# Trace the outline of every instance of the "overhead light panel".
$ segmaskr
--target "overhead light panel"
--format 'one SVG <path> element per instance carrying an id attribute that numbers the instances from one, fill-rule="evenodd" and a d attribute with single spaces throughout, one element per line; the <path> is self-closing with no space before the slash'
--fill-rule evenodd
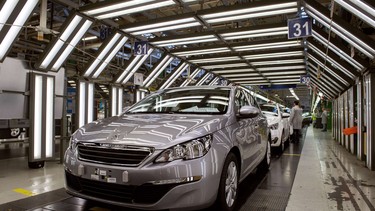
<path id="1" fill-rule="evenodd" d="M 68 57 L 72 51 L 88 30 L 93 23 L 93 21 L 88 19 L 85 17 L 78 14 L 72 14 L 66 21 L 64 24 L 63 29 L 59 36 L 52 41 L 47 48 L 47 49 L 43 55 L 41 60 L 37 63 L 36 67 L 39 69 L 48 70 L 58 71 L 62 64 Z"/>
<path id="2" fill-rule="evenodd" d="M 88 7 L 82 7 L 81 10 L 84 14 L 92 16 L 98 19 L 104 19 L 116 17 L 130 14 L 149 10 L 168 6 L 176 4 L 173 0 L 133 0 L 131 1 L 113 1 L 101 2 L 87 6 Z"/>
<path id="3" fill-rule="evenodd" d="M 188 66 L 189 68 L 189 64 L 188 64 L 184 62 L 182 64 L 177 67 L 177 68 L 172 74 L 160 88 L 161 89 L 165 89 L 171 86 L 173 83 L 181 74 Z"/>
<path id="4" fill-rule="evenodd" d="M 125 69 L 115 81 L 115 83 L 126 83 L 130 78 L 138 69 L 144 62 L 152 52 L 155 49 L 151 48 L 148 51 L 147 55 L 138 55 L 133 57 L 130 62 Z"/>
<path id="5" fill-rule="evenodd" d="M 152 52 L 155 49 L 151 48 L 148 51 L 147 55 L 143 55 L 139 61 L 134 67 L 128 74 L 122 82 L 122 84 L 124 84 L 128 82 L 129 80 L 139 68 L 145 61 Z"/>
<path id="6" fill-rule="evenodd" d="M 124 26 L 123 31 L 134 35 L 138 35 L 150 33 L 166 31 L 185 28 L 202 25 L 193 17 L 189 17 L 185 18 L 176 18 L 172 20 L 154 23 L 145 23 L 138 26 L 130 27 L 132 26 L 128 27 Z"/>
<path id="7" fill-rule="evenodd" d="M 273 4 L 262 6 L 254 6 L 252 5 L 245 9 L 234 9 L 226 11 L 221 12 L 217 12 L 210 14 L 205 14 L 200 16 L 208 23 L 218 23 L 222 22 L 239 20 L 259 17 L 272 16 L 282 14 L 294 13 L 298 11 L 297 4 L 299 3 L 295 2 L 288 2 L 286 3 Z"/>
<path id="8" fill-rule="evenodd" d="M 232 67 L 241 67 L 248 66 L 248 64 L 246 63 L 235 63 L 231 64 L 224 64 L 210 65 L 202 66 L 202 68 L 209 69 L 225 68 Z"/>
<path id="9" fill-rule="evenodd" d="M 244 55 L 243 57 L 248 60 L 264 59 L 267 58 L 279 58 L 284 57 L 299 56 L 303 56 L 304 54 L 304 52 L 302 51 L 291 51 L 287 52 L 271 53 L 262 53 L 251 55 Z"/>
<path id="10" fill-rule="evenodd" d="M 279 75 L 283 77 L 286 75 L 297 74 L 306 74 L 306 71 L 304 70 L 302 71 L 288 71 L 272 72 L 263 72 L 262 74 L 265 76 Z"/>
<path id="11" fill-rule="evenodd" d="M 190 62 L 198 64 L 201 63 L 205 63 L 218 62 L 231 61 L 240 60 L 242 59 L 238 56 L 229 56 L 227 57 L 219 57 L 213 58 L 199 59 L 195 59 L 189 60 Z"/>
<path id="12" fill-rule="evenodd" d="M 259 37 L 270 36 L 283 35 L 283 34 L 287 35 L 288 33 L 288 27 L 273 27 L 275 28 L 260 29 L 256 29 L 244 31 L 239 31 L 235 32 L 225 33 L 219 34 L 224 38 L 222 39 L 228 40 L 241 39 Z"/>
<path id="13" fill-rule="evenodd" d="M 301 46 L 301 41 L 299 40 L 294 40 L 292 41 L 286 41 L 280 42 L 266 43 L 260 44 L 246 45 L 236 46 L 232 48 L 236 50 L 237 51 L 250 51 L 254 50 L 271 49 L 281 48 L 297 46 Z"/>
<path id="14" fill-rule="evenodd" d="M 251 62 L 251 65 L 256 66 L 272 65 L 287 64 L 303 63 L 306 61 L 303 59 L 292 59 L 288 60 L 275 60 L 269 61 L 255 62 Z"/>
<path id="15" fill-rule="evenodd" d="M 365 67 L 364 66 L 352 57 L 343 51 L 338 47 L 331 42 L 327 42 L 329 41 L 324 37 L 314 30 L 312 32 L 314 38 L 322 44 L 327 47 L 331 50 L 337 55 L 342 58 L 354 67 L 359 70 L 361 70 Z"/>
<path id="16" fill-rule="evenodd" d="M 195 50 L 189 50 L 178 52 L 170 52 L 177 56 L 186 56 L 199 55 L 210 54 L 226 52 L 232 51 L 227 47 L 220 47 L 218 48 L 203 49 Z"/>
<path id="17" fill-rule="evenodd" d="M 1 8 L 0 13 L 0 62 L 3 62 L 6 56 L 14 42 L 20 33 L 23 26 L 30 16 L 32 12 L 37 5 L 39 1 L 37 0 L 20 1 L 16 0 L 4 0 L 0 5 Z"/>
<path id="18" fill-rule="evenodd" d="M 335 2 L 336 2 L 349 11 L 354 15 L 358 17 L 370 25 L 374 28 L 375 28 L 375 7 L 372 7 L 364 1 L 358 0 L 335 0 Z"/>
<path id="19" fill-rule="evenodd" d="M 207 74 L 203 75 L 203 77 L 197 82 L 195 86 L 199 86 L 203 85 L 206 81 L 211 75 L 211 73 L 205 73 Z"/>
<path id="20" fill-rule="evenodd" d="M 187 77 L 185 81 L 179 86 L 181 87 L 185 87 L 189 85 L 194 79 L 202 70 L 203 69 L 196 68 L 191 75 Z"/>
<path id="21" fill-rule="evenodd" d="M 254 72 L 255 70 L 251 68 L 246 68 L 248 69 L 234 69 L 218 70 L 217 70 L 212 71 L 219 74 L 226 73 L 243 73 Z"/>
<path id="22" fill-rule="evenodd" d="M 236 74 L 227 74 L 221 73 L 223 74 L 219 74 L 223 77 L 229 78 L 238 77 L 248 77 L 255 76 L 259 76 L 259 74 L 257 73 L 252 73 Z M 214 71 L 212 72 L 216 73 L 218 72 Z"/>
<path id="23" fill-rule="evenodd" d="M 304 65 L 291 65 L 287 66 L 278 66 L 274 67 L 276 66 L 268 67 L 260 67 L 256 69 L 259 71 L 272 71 L 285 70 L 302 69 L 306 69 L 306 66 Z"/>
<path id="24" fill-rule="evenodd" d="M 175 58 L 171 57 L 173 56 L 167 55 L 151 70 L 151 72 L 144 81 L 144 85 L 145 87 L 149 87 L 153 82 L 162 72 L 173 60 Z"/>
<path id="25" fill-rule="evenodd" d="M 96 58 L 89 62 L 90 65 L 89 65 L 84 74 L 85 77 L 97 78 L 100 74 L 113 58 L 117 53 L 124 45 L 128 39 L 128 38 L 124 36 L 119 33 L 115 33 L 111 38 L 109 42 L 103 43 L 97 54 Z"/>
<path id="26" fill-rule="evenodd" d="M 233 81 L 237 81 L 252 80 L 256 80 L 265 79 L 262 77 L 241 77 L 239 78 L 232 78 L 229 80 Z"/>
<path id="27" fill-rule="evenodd" d="M 325 15 L 323 14 L 314 7 L 308 4 L 306 4 L 307 11 L 309 15 L 322 24 L 326 27 L 330 29 L 336 34 L 349 43 L 354 47 L 370 58 L 373 59 L 375 56 L 375 47 L 372 43 L 366 42 L 365 42 L 359 38 L 349 30 L 345 28 L 339 24 L 334 21 L 331 21 L 331 19 Z"/>
<path id="28" fill-rule="evenodd" d="M 220 78 L 219 77 L 215 77 L 209 84 L 209 86 L 213 86 L 216 85 Z"/>
<path id="29" fill-rule="evenodd" d="M 82 41 L 87 41 L 99 39 L 98 38 L 97 36 L 88 36 L 90 37 L 86 37 L 82 38 Z"/>
<path id="30" fill-rule="evenodd" d="M 151 43 L 160 47 L 170 46 L 181 45 L 191 44 L 198 43 L 210 42 L 214 41 L 218 41 L 218 39 L 213 35 L 205 35 L 201 36 L 198 36 L 182 38 L 172 39 L 165 40 L 159 41 L 154 41 L 156 42 L 151 41 Z"/>

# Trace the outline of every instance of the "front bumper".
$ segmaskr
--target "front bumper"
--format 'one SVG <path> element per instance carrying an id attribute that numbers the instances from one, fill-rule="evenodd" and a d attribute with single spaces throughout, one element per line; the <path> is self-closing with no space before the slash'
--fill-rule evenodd
<path id="1" fill-rule="evenodd" d="M 276 147 L 280 146 L 282 140 L 281 138 L 281 134 L 278 129 L 274 130 L 271 129 L 270 132 L 271 130 L 271 145 L 272 147 Z"/>
<path id="2" fill-rule="evenodd" d="M 114 166 L 81 161 L 77 159 L 75 155 L 68 150 L 65 159 L 65 169 L 66 189 L 69 194 L 88 199 L 94 200 L 126 207 L 151 210 L 156 209 L 166 209 L 187 210 L 204 208 L 210 206 L 215 201 L 220 180 L 221 169 L 216 168 L 222 166 L 214 156 L 214 150 L 212 149 L 202 158 L 186 161 L 174 161 L 169 163 L 159 164 L 155 164 L 151 162 L 143 166 L 135 167 L 130 167 Z"/>

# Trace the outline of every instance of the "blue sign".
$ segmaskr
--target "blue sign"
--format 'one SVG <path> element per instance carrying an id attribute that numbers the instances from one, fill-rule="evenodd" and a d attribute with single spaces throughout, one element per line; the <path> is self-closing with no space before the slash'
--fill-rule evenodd
<path id="1" fill-rule="evenodd" d="M 146 41 L 137 41 L 136 43 L 135 41 L 134 48 L 134 55 L 147 55 L 148 49 L 148 42 Z"/>
<path id="2" fill-rule="evenodd" d="M 259 89 L 268 90 L 283 89 L 295 88 L 298 86 L 295 84 L 288 84 L 284 85 L 262 85 L 258 86 L 261 88 Z"/>
<path id="3" fill-rule="evenodd" d="M 307 84 L 310 82 L 310 76 L 308 75 L 303 75 L 301 76 L 300 77 L 300 83 Z"/>
<path id="4" fill-rule="evenodd" d="M 304 18 L 292 19 L 288 20 L 288 39 L 298 38 L 303 37 L 311 36 L 312 34 L 312 22 L 311 18 L 308 17 Z"/>

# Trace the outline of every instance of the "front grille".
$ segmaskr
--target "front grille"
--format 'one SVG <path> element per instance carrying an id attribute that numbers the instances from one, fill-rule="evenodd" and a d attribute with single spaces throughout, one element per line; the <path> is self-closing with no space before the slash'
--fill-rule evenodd
<path id="1" fill-rule="evenodd" d="M 121 145 L 116 145 L 114 146 L 107 144 L 106 145 L 98 143 L 79 143 L 78 146 L 79 159 L 85 161 L 115 165 L 133 166 L 137 166 L 143 162 L 146 158 L 152 154 L 153 150 L 152 148 L 144 147 L 137 147 Z"/>
<path id="2" fill-rule="evenodd" d="M 72 189 L 85 195 L 107 200 L 123 203 L 141 203 L 150 204 L 155 203 L 160 200 L 163 196 L 173 188 L 179 184 L 154 185 L 146 184 L 139 186 L 126 185 L 109 183 L 86 179 L 79 177 L 73 175 L 68 172 L 65 172 L 66 178 L 66 183 L 68 187 Z"/>

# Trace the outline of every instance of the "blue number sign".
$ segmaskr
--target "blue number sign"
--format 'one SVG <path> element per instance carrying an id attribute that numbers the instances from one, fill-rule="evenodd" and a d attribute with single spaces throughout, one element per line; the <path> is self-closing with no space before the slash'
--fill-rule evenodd
<path id="1" fill-rule="evenodd" d="M 300 83 L 307 84 L 310 82 L 310 76 L 308 75 L 303 75 L 301 76 L 300 77 Z"/>
<path id="2" fill-rule="evenodd" d="M 147 55 L 148 49 L 148 42 L 146 41 L 138 41 L 140 42 L 135 42 L 134 47 L 134 55 Z"/>
<path id="3" fill-rule="evenodd" d="M 311 36 L 312 32 L 312 23 L 311 18 L 307 17 L 308 18 L 304 18 L 292 19 L 288 20 L 288 39 L 298 38 L 303 37 Z"/>

